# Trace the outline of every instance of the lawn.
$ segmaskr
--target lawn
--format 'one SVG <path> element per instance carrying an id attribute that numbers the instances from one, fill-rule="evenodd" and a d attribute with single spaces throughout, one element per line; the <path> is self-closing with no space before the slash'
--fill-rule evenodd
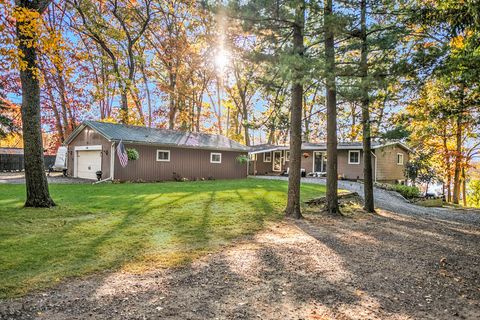
<path id="1" fill-rule="evenodd" d="M 286 199 L 287 183 L 283 181 L 247 179 L 243 180 L 159 183 L 155 184 L 50 185 L 51 193 L 58 206 L 51 209 L 28 209 L 22 207 L 25 193 L 23 185 L 0 185 L 0 297 L 4 298 L 23 294 L 31 290 L 47 287 L 69 276 L 77 276 L 107 269 L 120 269 L 132 272 L 140 272 L 160 267 L 169 267 L 187 263 L 196 257 L 219 247 L 240 236 L 251 234 L 261 229 L 265 222 L 281 218 Z M 306 199 L 322 195 L 325 191 L 322 185 L 302 184 L 302 198 Z"/>

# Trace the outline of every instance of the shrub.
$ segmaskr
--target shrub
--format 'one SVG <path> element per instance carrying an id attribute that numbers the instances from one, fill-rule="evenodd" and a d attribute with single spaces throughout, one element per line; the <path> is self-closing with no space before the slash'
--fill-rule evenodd
<path id="1" fill-rule="evenodd" d="M 139 158 L 139 152 L 135 149 L 127 149 L 126 152 L 127 152 L 128 160 L 138 160 Z"/>
<path id="2" fill-rule="evenodd" d="M 237 162 L 241 164 L 245 164 L 245 163 L 249 162 L 249 157 L 245 155 L 239 155 L 236 159 Z"/>
<path id="3" fill-rule="evenodd" d="M 393 187 L 394 190 L 399 193 L 404 197 L 408 199 L 410 199 L 421 196 L 420 195 L 420 191 L 417 187 L 413 186 L 409 186 L 397 184 L 393 185 Z"/>

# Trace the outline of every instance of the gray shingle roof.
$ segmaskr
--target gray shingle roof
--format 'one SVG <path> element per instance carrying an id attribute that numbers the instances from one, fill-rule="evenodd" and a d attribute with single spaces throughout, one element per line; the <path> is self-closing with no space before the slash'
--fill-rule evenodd
<path id="1" fill-rule="evenodd" d="M 268 152 L 276 150 L 288 150 L 290 146 L 286 145 L 265 145 L 250 146 L 250 153 L 259 153 Z M 342 150 L 360 150 L 364 147 L 362 142 L 338 142 L 337 149 Z M 384 147 L 390 145 L 396 144 L 411 152 L 413 151 L 403 143 L 396 141 L 386 141 L 388 142 L 371 141 L 372 149 L 376 149 Z M 301 149 L 306 151 L 309 150 L 326 150 L 327 148 L 326 143 L 309 143 L 303 142 Z"/>
<path id="2" fill-rule="evenodd" d="M 192 148 L 232 151 L 248 151 L 247 147 L 224 136 L 213 134 L 180 131 L 145 127 L 110 123 L 93 121 L 85 121 L 83 125 L 91 128 L 97 131 L 108 140 L 113 141 L 118 141 L 122 140 L 126 143 L 133 143 L 159 145 L 166 146 Z M 74 138 L 70 138 L 66 141 L 66 145 Z"/>

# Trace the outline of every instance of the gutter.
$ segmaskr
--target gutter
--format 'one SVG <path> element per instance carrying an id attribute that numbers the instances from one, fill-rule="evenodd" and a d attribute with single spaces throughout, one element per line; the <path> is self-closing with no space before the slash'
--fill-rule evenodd
<path id="1" fill-rule="evenodd" d="M 231 148 L 218 148 L 212 147 L 196 146 L 190 145 L 174 144 L 170 144 L 151 142 L 141 142 L 121 139 L 124 144 L 140 145 L 147 146 L 154 146 L 170 148 L 194 149 L 198 149 L 210 151 L 236 152 L 247 153 L 249 152 L 247 148 L 243 149 Z M 107 140 L 113 142 L 111 143 L 120 142 L 120 140 L 114 139 L 108 139 Z"/>

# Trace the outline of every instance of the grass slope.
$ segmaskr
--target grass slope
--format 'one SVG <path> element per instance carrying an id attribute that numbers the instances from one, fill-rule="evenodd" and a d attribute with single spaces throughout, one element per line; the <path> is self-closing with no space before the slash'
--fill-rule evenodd
<path id="1" fill-rule="evenodd" d="M 282 181 L 248 179 L 244 180 L 216 181 L 176 183 L 101 185 L 50 185 L 51 193 L 58 206 L 51 209 L 22 208 L 25 193 L 23 185 L 0 185 L 0 297 L 8 297 L 23 294 L 31 290 L 49 286 L 68 276 L 76 276 L 106 269 L 122 269 L 134 272 L 140 272 L 157 267 L 167 267 L 187 263 L 196 257 L 242 235 L 252 234 L 260 229 L 266 221 L 280 218 L 286 201 L 287 183 Z M 304 184 L 302 188 L 302 198 L 307 199 L 324 194 L 324 186 Z"/>

